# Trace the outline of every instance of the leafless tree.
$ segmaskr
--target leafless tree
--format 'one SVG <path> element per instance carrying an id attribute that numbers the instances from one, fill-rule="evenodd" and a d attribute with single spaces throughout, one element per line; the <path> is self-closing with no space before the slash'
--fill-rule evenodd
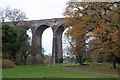
<path id="1" fill-rule="evenodd" d="M 1 22 L 3 22 L 4 24 L 6 17 L 7 19 L 7 14 L 6 10 L 2 9 L 0 9 L 0 16 Z"/>
<path id="2" fill-rule="evenodd" d="M 5 23 L 5 18 L 6 20 L 6 21 L 10 21 L 13 22 L 13 25 L 16 25 L 20 22 L 28 18 L 26 17 L 25 13 L 26 12 L 24 12 L 19 9 L 12 9 L 8 7 L 9 8 L 3 9 L 1 9 L 0 13 L 2 14 L 0 15 L 3 23 L 4 21 Z"/>

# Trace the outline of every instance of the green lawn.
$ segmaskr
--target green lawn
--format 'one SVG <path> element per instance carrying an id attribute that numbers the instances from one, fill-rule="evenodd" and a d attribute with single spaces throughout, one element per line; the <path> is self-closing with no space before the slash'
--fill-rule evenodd
<path id="1" fill-rule="evenodd" d="M 62 64 L 61 66 L 65 67 L 66 68 L 77 70 L 79 70 L 91 72 L 101 73 L 105 74 L 109 74 L 118 75 L 118 69 L 112 69 L 112 64 L 110 63 L 88 63 L 89 65 L 88 66 L 84 65 L 80 66 L 79 64 Z M 119 69 L 118 63 L 117 66 Z M 120 75 L 120 74 L 119 73 L 119 75 Z"/>
<path id="2" fill-rule="evenodd" d="M 82 72 L 69 70 L 68 69 L 64 69 L 60 67 L 56 66 L 42 65 L 36 65 L 32 66 L 28 65 L 29 66 L 16 66 L 15 68 L 9 69 L 3 69 L 2 77 L 5 78 L 117 78 L 116 76 L 110 75 L 97 74 L 93 73 Z"/>

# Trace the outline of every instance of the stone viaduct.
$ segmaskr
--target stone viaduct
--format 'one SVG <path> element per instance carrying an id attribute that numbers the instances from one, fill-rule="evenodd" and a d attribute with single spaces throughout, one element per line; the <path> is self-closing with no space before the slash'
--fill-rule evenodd
<path id="1" fill-rule="evenodd" d="M 62 34 L 65 28 L 64 29 L 64 25 L 65 19 L 63 18 L 56 18 L 52 19 L 48 19 L 40 20 L 35 20 L 28 21 L 26 22 L 30 23 L 29 29 L 30 27 L 32 31 L 32 50 L 35 61 L 35 62 L 40 63 L 42 63 L 43 62 L 41 54 L 42 52 L 42 34 L 46 28 L 47 29 L 48 27 L 52 27 L 51 28 L 53 32 L 53 36 L 52 51 L 52 58 L 51 63 L 54 64 L 56 63 L 54 62 L 62 63 L 63 58 L 62 49 Z M 57 56 L 57 60 L 56 58 Z"/>

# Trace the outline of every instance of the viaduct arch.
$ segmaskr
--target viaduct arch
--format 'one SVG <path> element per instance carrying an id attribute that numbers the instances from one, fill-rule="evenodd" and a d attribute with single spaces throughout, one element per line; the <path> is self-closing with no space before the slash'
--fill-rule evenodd
<path id="1" fill-rule="evenodd" d="M 48 27 L 52 27 L 51 28 L 53 32 L 53 36 L 52 51 L 52 57 L 51 64 L 60 63 L 64 62 L 63 61 L 62 45 L 62 36 L 64 29 L 64 25 L 65 19 L 63 18 L 55 18 L 53 19 L 36 20 L 28 21 L 26 22 L 30 23 L 30 27 L 29 27 L 32 31 L 32 50 L 34 58 L 34 60 L 35 64 L 39 64 L 43 63 L 43 60 L 41 55 L 42 51 L 42 34 L 46 28 L 47 29 Z"/>

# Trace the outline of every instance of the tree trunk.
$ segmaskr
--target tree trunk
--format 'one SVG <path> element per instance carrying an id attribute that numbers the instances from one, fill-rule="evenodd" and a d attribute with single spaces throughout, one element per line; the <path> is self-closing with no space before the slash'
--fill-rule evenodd
<path id="1" fill-rule="evenodd" d="M 77 62 L 78 60 L 79 65 L 82 65 L 83 64 L 79 58 L 80 57 L 76 56 Z"/>
<path id="2" fill-rule="evenodd" d="M 26 65 L 26 60 L 25 58 L 24 65 Z"/>
<path id="3" fill-rule="evenodd" d="M 118 68 L 116 66 L 116 62 L 114 60 L 112 63 L 113 69 L 114 69 Z"/>
<path id="4" fill-rule="evenodd" d="M 28 56 L 27 54 L 24 58 L 24 65 L 27 65 L 27 62 L 26 64 L 27 56 Z"/>

